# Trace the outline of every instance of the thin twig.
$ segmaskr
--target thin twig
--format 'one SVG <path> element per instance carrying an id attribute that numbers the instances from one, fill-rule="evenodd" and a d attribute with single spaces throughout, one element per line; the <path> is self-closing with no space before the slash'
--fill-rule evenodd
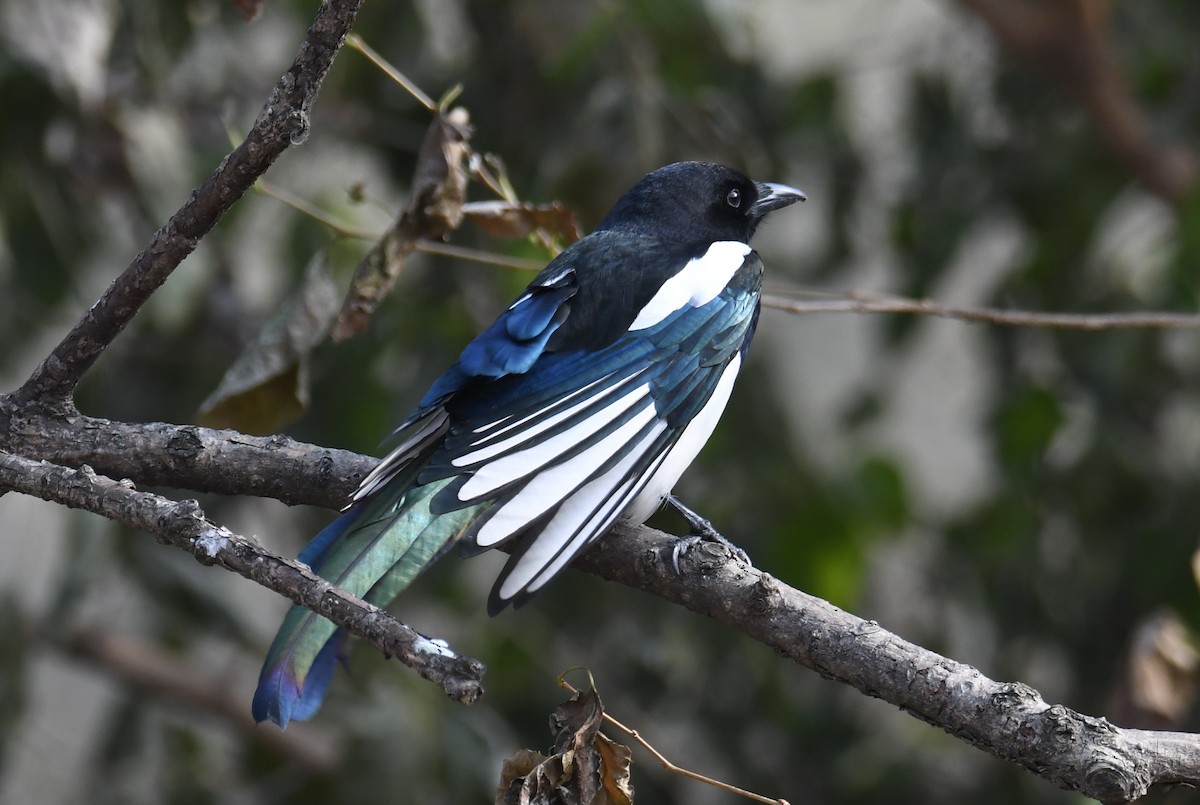
<path id="1" fill-rule="evenodd" d="M 524 271 L 537 271 L 544 267 L 544 262 L 513 257 L 493 252 L 448 244 L 426 239 L 419 239 L 413 242 L 417 251 L 483 264 Z M 354 228 L 339 221 L 312 203 L 261 180 L 255 187 L 265 195 L 270 196 L 331 229 L 337 236 L 377 242 L 383 235 Z"/>
<path id="2" fill-rule="evenodd" d="M 456 85 L 449 90 L 436 102 L 402 72 L 371 47 L 358 34 L 350 34 L 347 38 L 347 44 L 361 53 L 383 72 L 432 112 L 446 113 L 450 105 L 462 93 L 463 85 Z M 520 199 L 508 177 L 501 161 L 493 155 L 480 155 L 465 144 L 467 159 L 470 170 L 480 181 L 500 198 L 511 204 L 521 204 Z M 556 256 L 561 250 L 553 236 L 542 227 L 535 227 L 530 234 L 530 240 Z M 511 267 L 510 263 L 470 256 L 465 253 L 456 256 L 481 262 Z M 495 174 L 487 168 L 488 163 L 495 169 Z"/>
<path id="3" fill-rule="evenodd" d="M 488 265 L 523 271 L 537 271 L 544 267 L 545 262 L 519 258 L 488 251 L 453 245 L 427 239 L 417 239 L 414 243 L 416 251 Z M 329 228 L 338 236 L 377 242 L 383 235 L 377 233 L 355 228 L 341 222 L 312 203 L 261 179 L 255 186 L 256 190 L 285 204 Z"/>
<path id="4" fill-rule="evenodd" d="M 677 765 L 669 760 L 634 729 L 627 726 L 605 711 L 601 714 L 603 719 L 627 735 L 654 756 L 668 772 L 704 783 L 727 792 L 769 805 L 791 805 L 787 800 L 780 798 L 769 798 L 710 777 Z M 581 692 L 565 680 L 565 673 L 578 669 L 570 669 L 558 678 L 558 684 L 575 696 Z"/>
<path id="5" fill-rule="evenodd" d="M 356 33 L 352 33 L 347 38 L 347 44 L 364 56 L 405 90 L 428 110 L 435 113 L 438 109 L 438 104 L 398 69 L 373 49 Z"/>
<path id="6" fill-rule="evenodd" d="M 516 198 L 510 187 L 505 187 L 491 172 L 486 165 L 487 157 L 472 151 L 469 164 L 472 171 L 481 182 L 500 198 L 515 204 Z"/>
<path id="7" fill-rule="evenodd" d="M 529 260 L 471 248 L 422 239 L 415 242 L 417 250 L 422 252 L 511 269 L 525 271 L 536 271 L 542 269 L 545 265 L 544 261 Z"/>
<path id="8" fill-rule="evenodd" d="M 1142 328 L 1179 329 L 1200 328 L 1200 314 L 1157 312 L 1090 314 L 1046 313 L 989 308 L 967 308 L 942 305 L 932 301 L 872 295 L 856 292 L 849 292 L 834 300 L 806 300 L 791 299 L 775 293 L 763 294 L 762 306 L 793 313 L 908 313 L 1009 326 L 1040 327 L 1089 330 Z"/>
<path id="9" fill-rule="evenodd" d="M 324 225 L 333 231 L 339 237 L 372 241 L 379 240 L 381 234 L 352 227 L 339 221 L 314 204 L 285 190 L 260 179 L 255 185 L 255 190 L 273 198 Z"/>

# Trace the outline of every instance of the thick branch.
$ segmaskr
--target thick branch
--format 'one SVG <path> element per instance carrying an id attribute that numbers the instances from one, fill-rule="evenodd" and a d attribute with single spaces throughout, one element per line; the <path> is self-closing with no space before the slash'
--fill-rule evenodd
<path id="1" fill-rule="evenodd" d="M 84 416 L 78 413 L 52 414 L 16 409 L 9 411 L 7 433 L 0 428 L 0 448 L 23 456 L 77 468 L 86 465 L 111 478 L 132 478 L 141 486 L 166 486 L 198 492 L 269 497 L 290 504 L 306 503 L 340 510 L 353 490 L 376 463 L 375 459 L 345 450 L 319 448 L 279 435 L 267 437 L 252 436 L 235 431 L 161 423 L 134 424 Z M 0 417 L 6 410 L 0 397 Z"/>
<path id="2" fill-rule="evenodd" d="M 292 65 L 281 77 L 244 141 L 231 152 L 144 248 L 13 396 L 19 404 L 35 402 L 49 408 L 63 408 L 79 380 L 157 289 L 207 233 L 289 146 L 305 141 L 309 130 L 309 112 L 321 85 L 354 20 L 362 0 L 324 0 Z"/>
<path id="3" fill-rule="evenodd" d="M 852 685 L 1005 760 L 1012 761 L 1064 788 L 1077 791 L 1106 803 L 1128 802 L 1143 796 L 1152 785 L 1181 784 L 1200 785 L 1200 735 L 1125 729 L 1058 705 L 1048 705 L 1034 689 L 1019 683 L 998 683 L 973 668 L 907 642 L 872 621 L 865 621 L 784 584 L 758 569 L 733 562 L 726 547 L 705 542 L 685 557 L 680 575 L 672 568 L 672 552 L 678 538 L 645 527 L 617 526 L 573 566 L 653 594 L 726 624 L 827 677 Z"/>
<path id="4" fill-rule="evenodd" d="M 0 452 L 0 488 L 12 489 L 75 508 L 82 508 L 152 534 L 161 542 L 184 549 L 203 564 L 223 566 L 314 611 L 416 670 L 421 676 L 441 686 L 448 696 L 466 704 L 481 696 L 483 665 L 474 658 L 459 656 L 431 642 L 384 611 L 338 589 L 303 565 L 274 554 L 255 542 L 210 522 L 194 500 L 176 501 L 136 490 L 130 483 L 99 476 L 88 467 L 71 469 Z"/>
<path id="5" fill-rule="evenodd" d="M 916 646 L 879 627 L 785 585 L 754 568 L 731 562 L 724 548 L 705 543 L 684 557 L 682 575 L 673 570 L 670 557 L 677 538 L 645 527 L 618 526 L 575 563 L 575 567 L 639 589 L 711 617 L 779 651 L 800 664 L 888 702 L 999 757 L 1015 762 L 1059 785 L 1108 802 L 1128 802 L 1144 794 L 1152 785 L 1181 784 L 1200 785 L 1200 735 L 1123 729 L 1045 701 L 1028 686 L 994 682 L 975 669 Z M 367 609 L 366 625 L 350 631 L 375 636 L 386 614 L 345 596 L 311 573 L 205 521 L 193 502 L 174 503 L 97 476 L 89 470 L 72 471 L 0 453 L 0 485 L 92 510 L 150 532 L 193 553 L 204 563 L 216 561 L 297 601 L 338 622 L 347 610 Z M 288 475 L 293 465 L 311 466 L 329 451 L 290 441 L 287 451 L 246 447 L 256 439 L 201 429 L 178 428 L 198 432 L 200 442 L 223 457 L 209 465 L 216 476 L 221 462 L 250 454 L 267 477 Z M 347 475 L 334 475 L 326 483 L 288 492 L 291 501 L 327 505 L 330 497 L 341 500 L 354 487 Z M 384 653 L 401 653 L 394 640 L 388 642 L 367 636 Z M 345 466 L 369 467 L 374 460 L 359 456 L 355 462 L 346 456 Z M 157 468 L 152 476 L 171 485 L 164 468 Z M 106 422 L 106 427 L 120 431 L 139 427 Z M 328 607 L 339 595 L 347 603 L 340 610 Z M 218 446 L 227 437 L 234 446 Z M 155 425 L 153 431 L 178 427 Z M 315 584 L 311 592 L 296 588 Z M 136 501 L 137 514 L 127 512 Z M 276 586 L 286 576 L 288 585 Z"/>

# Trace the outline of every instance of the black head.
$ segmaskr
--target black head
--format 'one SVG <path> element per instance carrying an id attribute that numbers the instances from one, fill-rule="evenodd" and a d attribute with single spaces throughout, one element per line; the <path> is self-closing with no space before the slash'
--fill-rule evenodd
<path id="1" fill-rule="evenodd" d="M 756 228 L 768 212 L 806 199 L 802 191 L 783 185 L 753 181 L 740 172 L 718 164 L 703 162 L 682 162 L 669 165 L 647 174 L 620 199 L 596 230 L 627 230 L 669 241 L 685 243 L 702 250 L 715 241 L 729 240 L 748 243 Z"/>

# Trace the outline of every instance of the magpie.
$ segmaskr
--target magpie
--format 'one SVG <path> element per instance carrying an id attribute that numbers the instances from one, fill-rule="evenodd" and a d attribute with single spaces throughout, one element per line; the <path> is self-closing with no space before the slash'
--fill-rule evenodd
<path id="1" fill-rule="evenodd" d="M 766 214 L 806 198 L 801 191 L 786 185 L 753 181 L 734 169 L 707 162 L 680 162 L 650 172 L 622 196 L 596 229 L 554 258 L 507 309 L 465 349 L 385 443 L 391 450 L 363 480 L 342 515 L 317 535 L 298 557 L 322 577 L 373 604 L 386 607 L 421 571 L 455 545 L 467 556 L 503 545 L 512 551 L 487 600 L 489 615 L 526 602 L 622 516 L 641 523 L 659 507 L 713 431 L 728 400 L 756 326 L 764 264 L 748 243 Z M 344 658 L 344 631 L 299 605 L 288 613 L 267 655 L 251 710 L 256 721 L 270 720 L 281 726 L 313 715 L 323 699 L 337 659 Z"/>

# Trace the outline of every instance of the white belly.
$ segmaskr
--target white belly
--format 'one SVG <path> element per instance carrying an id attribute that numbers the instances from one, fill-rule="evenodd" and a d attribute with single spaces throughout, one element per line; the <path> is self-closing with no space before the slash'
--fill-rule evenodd
<path id="1" fill-rule="evenodd" d="M 660 506 L 679 478 L 696 457 L 713 432 L 726 406 L 740 368 L 741 358 L 740 352 L 728 363 L 709 400 L 685 428 L 674 446 L 645 487 L 626 509 L 623 515 L 636 522 L 644 522 Z"/>

